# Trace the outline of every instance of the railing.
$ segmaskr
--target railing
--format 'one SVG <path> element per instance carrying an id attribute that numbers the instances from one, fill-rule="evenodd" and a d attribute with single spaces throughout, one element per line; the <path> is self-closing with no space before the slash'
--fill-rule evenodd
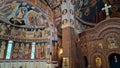
<path id="1" fill-rule="evenodd" d="M 52 63 L 48 63 L 47 60 L 0 60 L 0 68 L 54 68 L 58 67 L 58 63 L 56 62 L 57 63 L 50 62 Z"/>

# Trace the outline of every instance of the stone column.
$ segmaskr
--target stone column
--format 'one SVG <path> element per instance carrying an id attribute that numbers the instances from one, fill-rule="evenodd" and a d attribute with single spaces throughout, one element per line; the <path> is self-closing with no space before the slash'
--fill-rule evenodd
<path id="1" fill-rule="evenodd" d="M 75 38 L 74 23 L 74 6 L 72 4 L 71 0 L 63 0 L 61 7 L 62 11 L 62 40 L 63 54 L 63 61 L 62 68 L 80 68 L 78 67 L 77 67 L 76 63 L 77 59 L 76 61 L 77 58 L 76 57 L 75 42 Z"/>

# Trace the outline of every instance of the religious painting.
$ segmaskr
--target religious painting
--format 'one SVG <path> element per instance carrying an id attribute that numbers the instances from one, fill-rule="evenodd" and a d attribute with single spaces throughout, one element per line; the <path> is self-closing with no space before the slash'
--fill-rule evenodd
<path id="1" fill-rule="evenodd" d="M 9 19 L 11 18 L 11 15 L 15 16 L 13 14 L 17 13 L 15 12 L 19 5 L 19 4 L 15 2 L 17 1 L 13 1 L 12 4 L 5 4 L 1 9 L 0 7 L 0 12 L 1 16 L 2 16 Z"/>
<path id="2" fill-rule="evenodd" d="M 30 43 L 26 43 L 24 53 L 24 59 L 26 60 L 30 59 L 31 51 L 31 47 Z"/>
<path id="3" fill-rule="evenodd" d="M 15 60 L 19 60 L 17 59 L 22 60 L 27 59 L 25 60 L 29 59 L 30 59 L 31 50 L 31 46 L 30 43 L 17 42 L 15 41 L 13 45 L 12 52 L 11 59 Z"/>
<path id="4" fill-rule="evenodd" d="M 85 11 L 85 14 L 84 15 L 88 16 L 90 13 L 90 8 L 88 6 Z"/>
<path id="5" fill-rule="evenodd" d="M 64 25 L 69 21 L 67 19 L 64 19 L 62 24 Z"/>
<path id="6" fill-rule="evenodd" d="M 74 26 L 74 27 L 77 32 L 78 33 L 79 33 L 85 29 L 87 27 L 81 23 L 78 22 L 80 21 L 74 20 L 75 21 Z"/>
<path id="7" fill-rule="evenodd" d="M 41 44 L 36 44 L 35 49 L 35 57 L 36 59 L 40 59 L 41 58 L 42 50 Z"/>
<path id="8" fill-rule="evenodd" d="M 52 56 L 51 58 L 51 54 L 49 58 L 55 60 L 57 60 L 58 52 L 58 46 L 57 41 L 52 41 L 52 45 L 53 43 L 52 48 Z"/>
<path id="9" fill-rule="evenodd" d="M 108 47 L 108 48 L 113 49 L 114 48 L 118 48 L 118 46 L 119 48 L 118 41 L 115 37 L 109 36 L 106 41 L 107 41 Z"/>
<path id="10" fill-rule="evenodd" d="M 30 25 L 37 26 L 45 25 L 43 24 L 47 22 L 44 21 L 45 19 L 44 20 L 42 16 L 41 13 L 38 13 L 32 10 L 31 10 L 27 13 L 27 17 Z"/>
<path id="11" fill-rule="evenodd" d="M 51 29 L 47 28 L 45 29 L 44 29 L 43 33 L 44 37 L 50 36 L 50 30 Z"/>
<path id="12" fill-rule="evenodd" d="M 54 16 L 55 18 L 59 16 L 60 16 L 61 12 L 61 7 L 57 7 L 54 11 Z M 64 14 L 68 12 L 66 10 L 61 13 Z"/>
<path id="13" fill-rule="evenodd" d="M 13 46 L 11 58 L 15 60 L 17 60 L 19 56 L 19 45 L 20 45 L 17 41 L 16 44 L 15 42 Z"/>
<path id="14" fill-rule="evenodd" d="M 102 42 L 99 42 L 98 45 L 100 48 L 103 48 L 103 46 Z"/>
<path id="15" fill-rule="evenodd" d="M 26 31 L 26 38 L 31 39 L 29 38 L 34 38 L 34 33 L 36 32 L 32 31 Z"/>
<path id="16" fill-rule="evenodd" d="M 19 47 L 19 55 L 18 59 L 21 60 L 24 58 L 25 45 L 24 43 L 21 43 Z"/>
<path id="17" fill-rule="evenodd" d="M 34 32 L 34 38 L 38 38 L 42 37 L 42 31 L 38 29 L 38 30 L 35 31 L 37 32 Z"/>
<path id="18" fill-rule="evenodd" d="M 102 68 L 102 61 L 101 57 L 97 56 L 96 56 L 95 60 L 96 68 Z"/>
<path id="19" fill-rule="evenodd" d="M 18 9 L 16 13 L 16 16 L 15 17 L 11 17 L 10 20 L 11 23 L 17 25 L 25 25 L 25 23 L 23 19 L 26 12 L 27 12 L 27 8 L 23 7 L 22 7 Z"/>
<path id="20" fill-rule="evenodd" d="M 74 24 L 74 20 L 72 19 L 70 19 L 70 22 L 73 26 Z"/>
<path id="21" fill-rule="evenodd" d="M 50 32 L 52 32 L 52 40 L 58 40 L 58 36 L 57 33 L 58 31 L 56 27 L 52 26 L 52 30 L 54 30 Z"/>
<path id="22" fill-rule="evenodd" d="M 41 54 L 41 59 L 45 59 L 45 51 L 46 53 L 44 43 L 42 43 L 41 46 L 41 51 L 42 49 Z"/>
<path id="23" fill-rule="evenodd" d="M 70 12 L 73 16 L 74 13 L 72 9 L 70 9 Z"/>
<path id="24" fill-rule="evenodd" d="M 36 43 L 35 50 L 35 59 L 46 59 L 47 55 L 47 49 L 48 45 L 49 44 L 45 43 L 41 42 L 43 43 Z"/>
<path id="25" fill-rule="evenodd" d="M 4 6 L 5 2 L 5 0 L 0 0 L 0 8 L 2 8 Z"/>
<path id="26" fill-rule="evenodd" d="M 50 58 L 50 49 L 51 48 L 47 47 L 47 53 L 46 58 Z"/>
<path id="27" fill-rule="evenodd" d="M 7 45 L 6 41 L 2 40 L 4 41 L 0 40 L 0 59 L 4 59 L 6 53 L 5 53 L 7 48 L 6 43 Z"/>
<path id="28" fill-rule="evenodd" d="M 4 35 L 5 33 L 6 28 L 5 24 L 1 23 L 0 24 L 0 35 Z"/>
<path id="29" fill-rule="evenodd" d="M 48 56 L 47 51 L 48 47 L 48 43 L 44 43 L 44 47 L 45 53 L 44 51 L 45 57 L 46 60 L 47 58 L 47 54 Z"/>
<path id="30" fill-rule="evenodd" d="M 36 4 L 37 0 L 27 0 L 30 2 L 34 4 Z"/>
<path id="31" fill-rule="evenodd" d="M 75 15 L 81 18 L 82 20 L 87 21 L 87 22 L 96 22 L 95 19 L 97 17 L 98 19 L 100 18 L 98 17 L 99 13 L 103 10 L 101 10 L 104 5 L 104 2 L 103 1 L 105 1 L 105 0 L 79 0 L 79 1 L 77 1 L 76 5 L 74 7 L 76 7 L 74 9 L 75 10 Z M 98 5 L 100 5 L 98 6 Z M 97 11 L 96 10 L 97 10 Z M 98 15 L 97 14 L 98 14 Z M 101 16 L 101 15 L 100 15 Z"/>
<path id="32" fill-rule="evenodd" d="M 64 9 L 62 13 L 64 15 L 67 13 L 67 9 Z"/>
<path id="33" fill-rule="evenodd" d="M 65 67 L 69 68 L 69 58 L 67 57 L 63 57 L 63 67 L 64 67 L 67 68 Z"/>
<path id="34" fill-rule="evenodd" d="M 93 8 L 97 3 L 97 0 L 91 0 L 90 3 Z"/>
<path id="35" fill-rule="evenodd" d="M 45 26 L 46 22 L 47 22 L 47 18 L 43 15 L 41 11 L 40 11 L 36 8 L 30 4 L 26 3 L 19 2 L 15 1 L 11 2 L 13 3 L 6 4 L 1 8 L 0 9 L 0 14 L 3 18 L 8 19 L 11 24 L 16 25 L 27 26 L 32 27 L 41 26 Z M 32 0 L 32 2 L 34 1 L 36 0 Z M 30 1 L 31 3 L 31 0 Z"/>

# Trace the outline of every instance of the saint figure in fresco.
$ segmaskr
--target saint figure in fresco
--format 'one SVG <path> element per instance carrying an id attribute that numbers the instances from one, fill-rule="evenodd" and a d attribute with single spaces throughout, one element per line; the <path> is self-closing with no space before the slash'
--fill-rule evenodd
<path id="1" fill-rule="evenodd" d="M 0 59 L 3 59 L 4 57 L 5 50 L 6 46 L 5 47 L 6 42 L 4 41 L 2 41 L 0 49 Z"/>
<path id="2" fill-rule="evenodd" d="M 36 46 L 36 52 L 35 53 L 36 59 L 40 59 L 41 55 L 41 45 L 39 44 L 37 45 Z"/>
<path id="3" fill-rule="evenodd" d="M 63 25 L 67 23 L 69 21 L 66 19 L 63 20 Z"/>
<path id="4" fill-rule="evenodd" d="M 118 43 L 115 37 L 111 37 L 111 36 L 107 38 L 108 46 L 108 48 L 112 49 L 113 48 L 118 48 Z"/>
<path id="5" fill-rule="evenodd" d="M 64 9 L 62 13 L 64 15 L 67 13 L 67 9 Z"/>
<path id="6" fill-rule="evenodd" d="M 28 21 L 31 26 L 35 26 L 36 24 L 37 19 L 36 21 L 37 12 L 31 10 L 31 11 L 28 12 L 27 17 Z"/>
<path id="7" fill-rule="evenodd" d="M 12 59 L 18 59 L 19 47 L 19 43 L 15 43 L 15 45 L 13 49 L 12 55 Z"/>
<path id="8" fill-rule="evenodd" d="M 1 24 L 0 27 L 0 35 L 4 35 L 5 34 L 6 26 L 3 24 Z"/>
<path id="9" fill-rule="evenodd" d="M 44 36 L 48 36 L 48 33 L 47 35 L 48 31 L 46 28 L 44 31 Z"/>
<path id="10" fill-rule="evenodd" d="M 25 25 L 25 23 L 23 19 L 26 11 L 26 8 L 22 8 L 24 7 L 20 8 L 16 17 L 12 17 L 10 20 L 10 21 L 12 24 L 21 25 Z"/>
<path id="11" fill-rule="evenodd" d="M 42 44 L 41 49 L 41 58 L 44 59 L 44 44 Z"/>
<path id="12" fill-rule="evenodd" d="M 24 57 L 25 59 L 29 59 L 30 57 L 30 45 L 28 44 L 27 43 L 25 49 L 24 53 Z"/>
<path id="13" fill-rule="evenodd" d="M 24 58 L 24 54 L 25 48 L 24 43 L 21 43 L 19 50 L 19 59 L 23 59 Z"/>
<path id="14" fill-rule="evenodd" d="M 36 18 L 35 23 L 35 25 L 38 26 L 43 25 L 43 20 L 42 15 L 41 17 L 38 13 L 35 17 Z"/>

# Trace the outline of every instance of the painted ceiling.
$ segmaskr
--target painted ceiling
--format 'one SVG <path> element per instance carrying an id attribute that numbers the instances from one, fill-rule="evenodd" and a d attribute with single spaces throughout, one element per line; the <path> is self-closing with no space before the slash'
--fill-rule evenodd
<path id="1" fill-rule="evenodd" d="M 110 16 L 111 16 L 113 12 L 112 11 L 113 7 L 114 8 L 116 9 L 113 11 L 119 12 L 120 15 L 120 1 L 118 0 L 71 0 L 75 7 L 75 15 L 79 17 L 81 19 L 87 22 L 89 22 L 96 23 L 95 19 L 99 14 L 100 16 L 102 12 L 104 16 L 105 14 L 104 10 L 101 9 L 105 7 L 103 6 L 106 4 L 113 6 L 110 8 L 109 7 L 109 12 Z M 55 3 L 53 7 L 52 4 L 50 7 L 54 9 L 58 10 L 58 7 L 61 1 L 59 0 L 55 0 L 57 1 L 51 0 L 47 1 L 49 2 L 56 3 L 56 4 Z M 57 8 L 54 7 L 56 6 Z M 55 1 L 53 2 L 51 1 Z"/>
<path id="2" fill-rule="evenodd" d="M 45 23 L 50 20 L 50 21 L 55 23 L 56 25 L 57 21 L 59 22 L 58 25 L 60 23 L 61 17 L 60 19 L 61 15 L 61 7 L 60 7 L 63 0 L 16 0 L 18 1 L 14 0 L 15 1 L 11 0 L 0 0 L 0 16 L 2 16 L 8 19 L 12 24 L 19 25 L 28 25 L 30 26 L 43 25 L 43 23 Z M 75 7 L 75 15 L 81 19 L 87 22 L 90 22 L 95 23 L 95 19 L 97 15 L 101 12 L 104 12 L 105 15 L 105 12 L 101 10 L 104 6 L 105 2 L 106 3 L 109 5 L 115 6 L 113 5 L 112 4 L 113 0 L 71 0 Z M 120 7 L 119 5 L 116 7 L 118 12 L 120 12 Z M 19 16 L 21 15 L 22 12 L 23 14 L 23 16 Z M 111 15 L 111 9 L 109 9 Z M 54 18 L 55 22 L 53 20 Z M 21 19 L 18 19 L 19 18 Z M 33 21 L 35 22 L 32 22 Z"/>
<path id="3" fill-rule="evenodd" d="M 34 0 L 24 1 L 26 2 L 22 1 L 7 1 L 1 0 L 0 3 L 0 17 L 3 18 L 9 22 L 9 24 L 11 24 L 17 26 L 17 25 L 26 26 L 33 27 L 46 26 L 46 25 L 50 19 L 49 18 L 50 15 L 48 13 L 49 7 L 45 5 L 47 4 L 42 3 L 39 1 Z M 45 8 L 46 10 L 46 11 L 44 10 Z M 38 5 L 35 5 L 36 4 Z M 42 5 L 39 5 L 40 4 Z M 37 7 L 38 6 L 40 7 Z M 44 8 L 41 8 L 42 7 Z"/>
<path id="4" fill-rule="evenodd" d="M 79 17 L 84 20 L 89 22 L 93 22 L 93 19 L 97 13 L 98 11 L 99 13 L 104 6 L 104 4 L 102 0 L 80 0 L 79 3 L 78 1 L 76 6 L 75 4 L 75 9 L 76 7 L 75 11 L 79 11 L 80 15 Z"/>

